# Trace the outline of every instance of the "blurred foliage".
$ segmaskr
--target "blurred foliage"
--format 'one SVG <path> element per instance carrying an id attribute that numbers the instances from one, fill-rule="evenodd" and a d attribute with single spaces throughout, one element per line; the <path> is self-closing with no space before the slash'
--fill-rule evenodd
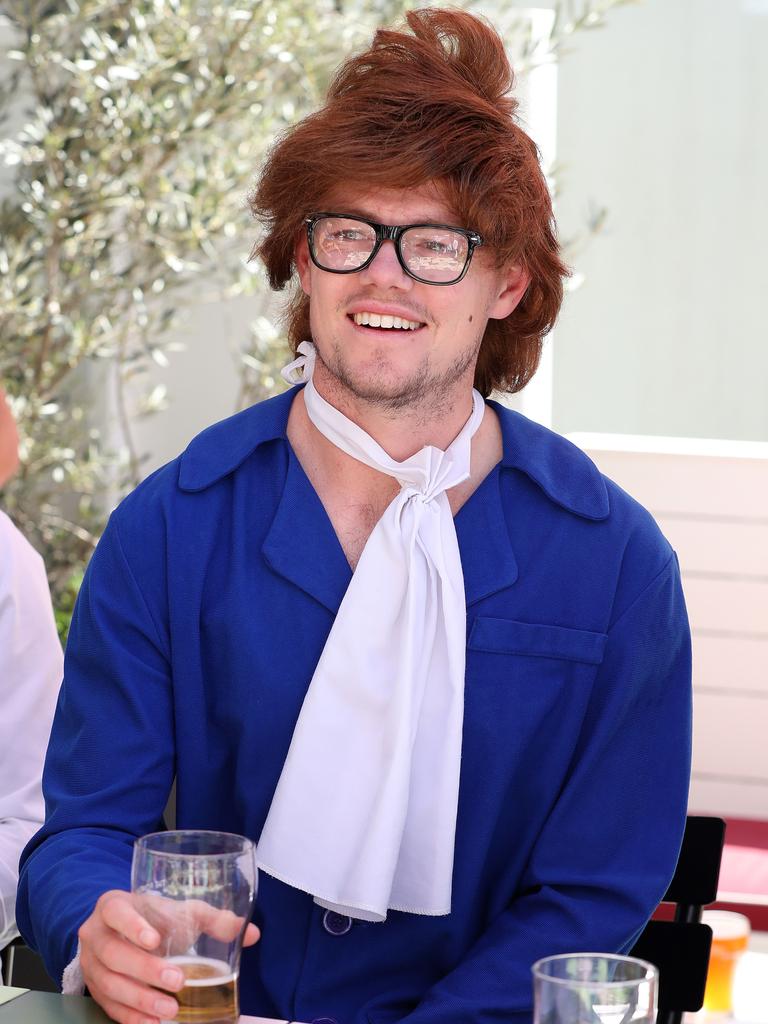
<path id="1" fill-rule="evenodd" d="M 4 506 L 46 560 L 61 634 L 65 634 L 82 573 L 111 506 L 141 478 L 141 460 L 130 431 L 135 419 L 166 406 L 165 387 L 147 382 L 151 365 L 168 366 L 168 354 L 180 345 L 172 333 L 189 306 L 245 294 L 256 297 L 256 308 L 270 309 L 264 273 L 246 262 L 253 230 L 244 203 L 245 190 L 276 134 L 320 104 L 332 72 L 345 55 L 366 45 L 377 25 L 394 21 L 411 5 L 404 0 L 322 0 L 308 5 L 296 0 L 4 0 L 0 7 L 0 104 L 0 158 L 13 178 L 0 199 L 0 377 L 20 427 L 22 469 L 3 493 Z M 527 20 L 507 5 L 471 4 L 498 23 L 520 72 L 557 57 L 574 31 L 603 24 L 607 9 L 633 0 L 558 3 L 551 33 L 544 40 L 532 38 Z M 282 388 L 278 372 L 287 352 L 279 328 L 266 311 L 255 319 L 241 350 L 240 408 Z"/>
<path id="2" fill-rule="evenodd" d="M 58 599 L 54 609 L 56 628 L 63 646 L 65 644 L 73 611 L 78 593 L 83 579 L 84 572 L 80 570 L 71 575 L 64 583 L 58 593 Z"/>

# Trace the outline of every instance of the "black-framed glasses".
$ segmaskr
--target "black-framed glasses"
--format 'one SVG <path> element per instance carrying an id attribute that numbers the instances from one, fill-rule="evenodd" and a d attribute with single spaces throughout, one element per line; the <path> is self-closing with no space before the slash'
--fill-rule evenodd
<path id="1" fill-rule="evenodd" d="M 342 274 L 353 273 L 365 269 L 373 260 L 385 239 L 393 242 L 398 260 L 405 273 L 419 282 L 435 285 L 451 285 L 459 282 L 467 272 L 474 249 L 484 241 L 477 232 L 448 225 L 427 223 L 396 226 L 384 225 L 358 217 L 326 212 L 313 214 L 305 219 L 310 256 L 317 267 L 328 272 Z"/>

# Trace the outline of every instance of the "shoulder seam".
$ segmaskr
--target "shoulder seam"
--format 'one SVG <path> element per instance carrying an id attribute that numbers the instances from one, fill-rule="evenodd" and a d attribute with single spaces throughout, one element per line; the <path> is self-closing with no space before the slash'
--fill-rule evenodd
<path id="1" fill-rule="evenodd" d="M 666 574 L 671 563 L 677 560 L 676 552 L 670 546 L 670 554 L 664 564 L 646 585 L 642 589 L 624 610 L 618 618 L 608 626 L 607 632 L 609 636 L 614 630 L 631 611 L 644 596 L 657 582 L 660 578 Z"/>

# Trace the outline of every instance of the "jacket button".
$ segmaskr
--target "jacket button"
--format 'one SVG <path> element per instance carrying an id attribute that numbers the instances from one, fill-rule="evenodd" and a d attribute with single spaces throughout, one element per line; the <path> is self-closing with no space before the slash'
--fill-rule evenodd
<path id="1" fill-rule="evenodd" d="M 327 933 L 336 936 L 342 936 L 348 933 L 351 929 L 353 925 L 352 918 L 331 910 L 325 910 L 322 920 L 323 927 Z"/>

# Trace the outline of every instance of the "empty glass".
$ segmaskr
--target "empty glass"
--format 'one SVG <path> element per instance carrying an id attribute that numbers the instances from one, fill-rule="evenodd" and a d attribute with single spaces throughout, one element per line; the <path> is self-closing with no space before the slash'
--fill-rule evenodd
<path id="1" fill-rule="evenodd" d="M 253 905 L 257 875 L 253 843 L 249 839 L 235 834 L 207 831 L 171 831 L 144 836 L 135 842 L 132 867 L 132 892 L 137 895 L 137 909 L 160 934 L 161 942 L 153 952 L 169 960 L 182 970 L 186 980 L 184 988 L 172 994 L 180 1006 L 175 1020 L 184 1024 L 235 1024 L 239 1017 L 238 980 L 242 943 Z"/>
<path id="2" fill-rule="evenodd" d="M 579 953 L 547 957 L 536 962 L 532 968 L 534 983 L 534 1024 L 654 1024 L 656 1018 L 658 973 L 654 966 L 644 961 L 625 956 L 589 953 Z"/>

